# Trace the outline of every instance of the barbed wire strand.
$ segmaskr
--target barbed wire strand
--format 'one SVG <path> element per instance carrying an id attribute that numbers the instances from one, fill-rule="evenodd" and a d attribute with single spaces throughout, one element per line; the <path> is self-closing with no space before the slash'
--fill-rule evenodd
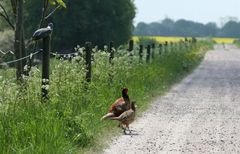
<path id="1" fill-rule="evenodd" d="M 6 62 L 4 62 L 0 63 L 0 65 L 3 65 L 15 63 L 23 60 L 38 54 L 43 51 L 41 50 L 38 51 L 34 53 L 32 53 L 29 55 L 18 59 Z"/>
<path id="2" fill-rule="evenodd" d="M 62 56 L 75 55 L 76 56 L 80 54 L 77 52 L 65 54 L 56 53 L 52 52 L 50 52 L 51 55 L 56 56 Z"/>

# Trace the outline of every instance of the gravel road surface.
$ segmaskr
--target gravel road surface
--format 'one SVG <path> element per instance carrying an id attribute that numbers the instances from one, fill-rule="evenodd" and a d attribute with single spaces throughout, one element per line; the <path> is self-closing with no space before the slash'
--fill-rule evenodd
<path id="1" fill-rule="evenodd" d="M 109 148 L 104 150 L 104 154 L 140 154 L 191 153 L 204 153 L 208 154 L 212 153 L 223 154 L 240 153 L 240 50 L 231 44 L 224 47 L 218 44 L 213 51 L 209 51 L 202 62 L 197 69 L 180 83 L 176 85 L 165 95 L 154 100 L 148 110 L 130 126 L 133 131 L 132 135 L 124 135 L 113 138 Z"/>

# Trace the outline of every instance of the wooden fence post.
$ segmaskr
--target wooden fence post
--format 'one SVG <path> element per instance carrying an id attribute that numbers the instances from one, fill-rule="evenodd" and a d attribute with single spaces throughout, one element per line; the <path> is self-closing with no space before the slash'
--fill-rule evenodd
<path id="1" fill-rule="evenodd" d="M 159 45 L 159 55 L 163 54 L 162 53 L 162 47 L 163 47 L 161 43 Z"/>
<path id="2" fill-rule="evenodd" d="M 149 44 L 147 47 L 147 51 L 146 62 L 149 63 L 150 62 L 151 50 L 151 46 Z"/>
<path id="3" fill-rule="evenodd" d="M 49 83 L 49 70 L 50 62 L 49 64 L 50 58 L 50 36 L 43 38 L 43 44 L 42 61 L 42 99 L 44 100 L 49 99 L 48 93 Z"/>
<path id="4" fill-rule="evenodd" d="M 132 40 L 129 41 L 129 46 L 128 50 L 129 52 L 133 51 L 134 43 L 134 41 Z"/>
<path id="5" fill-rule="evenodd" d="M 112 40 L 109 44 L 109 46 L 108 50 L 110 54 L 109 61 L 110 64 L 112 64 L 112 61 L 114 57 L 114 49 L 113 51 L 114 44 Z"/>
<path id="6" fill-rule="evenodd" d="M 173 52 L 174 50 L 174 46 L 173 42 L 170 42 L 170 52 Z"/>
<path id="7" fill-rule="evenodd" d="M 152 56 L 152 59 L 154 59 L 155 46 L 154 42 L 152 45 L 152 54 L 151 52 Z"/>
<path id="8" fill-rule="evenodd" d="M 132 53 L 134 45 L 134 41 L 132 40 L 129 41 L 129 45 L 128 52 L 129 50 L 130 63 L 132 63 L 133 59 L 133 51 Z"/>
<path id="9" fill-rule="evenodd" d="M 41 39 L 43 40 L 43 44 L 42 61 L 42 85 L 41 89 L 42 93 L 42 102 L 43 102 L 48 99 L 49 99 L 48 93 L 49 85 L 49 68 L 50 62 L 49 64 L 50 58 L 50 46 L 51 36 L 53 29 L 53 24 L 51 23 L 50 22 L 46 28 L 37 29 L 39 30 L 35 31 L 32 37 L 32 39 L 36 41 Z"/>
<path id="10" fill-rule="evenodd" d="M 85 56 L 86 60 L 86 71 L 87 69 L 86 74 L 86 80 L 87 82 L 91 82 L 92 76 L 92 62 L 91 64 L 92 58 L 92 43 L 90 42 L 86 42 L 85 45 L 86 58 Z"/>
<path id="11" fill-rule="evenodd" d="M 168 43 L 169 42 L 165 41 L 164 48 L 164 53 L 167 53 L 168 51 Z"/>
<path id="12" fill-rule="evenodd" d="M 142 62 L 143 56 L 143 45 L 140 45 L 139 52 L 140 62 Z"/>

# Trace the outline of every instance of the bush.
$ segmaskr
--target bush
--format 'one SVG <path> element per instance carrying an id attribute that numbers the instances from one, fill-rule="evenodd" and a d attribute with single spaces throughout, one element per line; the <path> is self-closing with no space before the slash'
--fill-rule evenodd
<path id="1" fill-rule="evenodd" d="M 0 59 L 2 59 L 2 61 L 6 61 L 13 60 L 14 56 L 13 54 L 14 48 L 13 46 L 14 42 L 14 32 L 11 30 L 6 30 L 2 32 L 0 32 Z M 2 53 L 7 53 L 5 54 Z"/>

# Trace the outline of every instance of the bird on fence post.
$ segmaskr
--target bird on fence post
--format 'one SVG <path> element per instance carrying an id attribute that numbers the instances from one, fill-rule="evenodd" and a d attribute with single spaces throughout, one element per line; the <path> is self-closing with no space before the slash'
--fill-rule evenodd
<path id="1" fill-rule="evenodd" d="M 45 28 L 41 28 L 35 31 L 32 37 L 34 39 L 32 40 L 37 40 L 45 38 L 49 36 L 49 34 L 50 36 L 53 30 L 53 23 L 49 23 L 47 27 Z"/>
<path id="2" fill-rule="evenodd" d="M 48 95 L 49 83 L 49 74 L 50 56 L 50 39 L 53 29 L 53 24 L 51 23 L 50 22 L 46 28 L 41 28 L 35 31 L 32 37 L 32 39 L 36 41 L 42 39 L 43 41 L 43 46 L 42 63 L 42 101 L 44 102 L 49 99 Z"/>

